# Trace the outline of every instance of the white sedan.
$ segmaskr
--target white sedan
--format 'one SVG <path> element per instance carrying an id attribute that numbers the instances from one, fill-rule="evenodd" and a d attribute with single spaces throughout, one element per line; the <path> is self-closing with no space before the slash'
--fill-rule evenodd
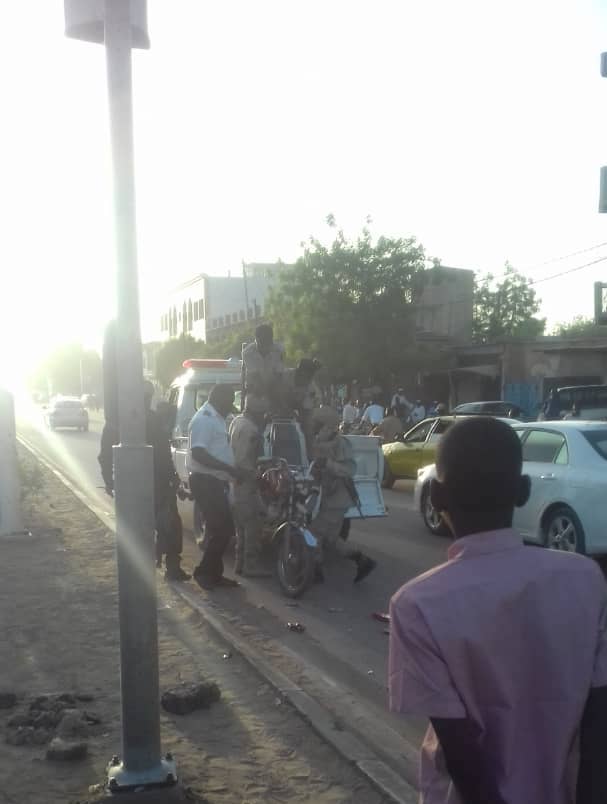
<path id="1" fill-rule="evenodd" d="M 607 422 L 566 420 L 561 422 L 545 422 L 515 423 L 514 428 L 521 439 L 523 450 L 523 472 L 531 477 L 531 498 L 524 507 L 515 509 L 513 526 L 518 529 L 526 542 L 556 549 L 589 554 L 607 554 Z M 433 464 L 419 470 L 415 491 L 415 504 L 430 531 L 437 534 L 447 531 L 431 504 L 429 494 L 430 480 L 437 475 Z"/>

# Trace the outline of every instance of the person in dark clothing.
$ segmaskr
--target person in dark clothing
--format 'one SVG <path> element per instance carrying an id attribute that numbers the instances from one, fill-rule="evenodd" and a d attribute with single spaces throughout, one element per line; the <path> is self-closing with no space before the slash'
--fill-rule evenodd
<path id="1" fill-rule="evenodd" d="M 183 547 L 182 524 L 177 505 L 177 491 L 180 483 L 172 460 L 169 441 L 163 420 L 150 407 L 154 389 L 152 383 L 146 382 L 144 386 L 144 396 L 146 411 L 146 440 L 153 448 L 154 494 L 154 503 L 156 534 L 156 549 L 157 565 L 160 569 L 164 556 L 166 569 L 165 580 L 188 580 L 191 576 L 181 568 L 181 555 Z M 114 496 L 113 446 L 119 443 L 119 429 L 113 421 L 107 421 L 102 432 L 100 452 L 98 458 L 106 491 L 110 496 Z"/>

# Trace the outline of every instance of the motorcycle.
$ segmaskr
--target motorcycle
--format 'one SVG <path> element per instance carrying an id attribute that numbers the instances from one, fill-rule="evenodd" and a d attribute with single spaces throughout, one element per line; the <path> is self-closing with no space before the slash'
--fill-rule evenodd
<path id="1" fill-rule="evenodd" d="M 314 581 L 318 541 L 308 528 L 318 512 L 321 500 L 320 476 L 313 462 L 307 470 L 290 467 L 284 458 L 264 458 L 259 461 L 258 483 L 265 510 L 265 520 L 262 537 L 265 544 L 270 544 L 275 549 L 277 574 L 282 589 L 288 597 L 296 598 L 302 595 Z"/>

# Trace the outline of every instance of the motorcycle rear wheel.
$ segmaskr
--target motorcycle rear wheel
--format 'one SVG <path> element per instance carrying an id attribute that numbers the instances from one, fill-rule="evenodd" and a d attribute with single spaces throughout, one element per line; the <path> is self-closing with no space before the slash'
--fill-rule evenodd
<path id="1" fill-rule="evenodd" d="M 279 582 L 285 595 L 291 598 L 300 597 L 312 584 L 314 579 L 315 565 L 313 549 L 307 544 L 302 533 L 294 527 L 290 527 L 285 530 L 278 547 L 277 562 L 277 573 Z"/>

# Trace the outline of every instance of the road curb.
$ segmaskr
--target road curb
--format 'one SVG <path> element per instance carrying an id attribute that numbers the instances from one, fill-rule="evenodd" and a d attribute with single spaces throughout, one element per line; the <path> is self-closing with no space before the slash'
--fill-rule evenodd
<path id="1" fill-rule="evenodd" d="M 213 631 L 247 662 L 282 698 L 287 699 L 299 714 L 324 741 L 328 743 L 347 761 L 355 766 L 379 792 L 396 804 L 417 804 L 419 794 L 412 785 L 396 772 L 368 745 L 352 732 L 337 727 L 334 716 L 331 711 L 292 681 L 281 671 L 271 665 L 262 652 L 254 647 L 232 627 L 204 605 L 202 598 L 182 583 L 174 582 L 169 584 L 174 593 L 201 616 Z M 44 466 L 49 470 L 110 530 L 115 532 L 115 522 L 94 503 L 90 501 L 82 491 L 22 436 L 18 436 L 18 441 Z"/>

